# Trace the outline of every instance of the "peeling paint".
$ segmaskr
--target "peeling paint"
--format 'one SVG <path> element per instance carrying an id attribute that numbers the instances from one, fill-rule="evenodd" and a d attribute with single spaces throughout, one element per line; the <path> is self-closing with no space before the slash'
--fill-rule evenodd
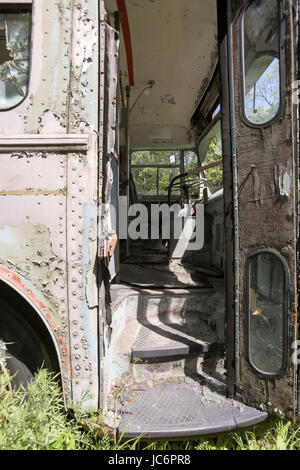
<path id="1" fill-rule="evenodd" d="M 167 104 L 176 105 L 175 99 L 172 95 L 168 94 L 164 95 L 160 97 L 162 105 L 163 104 Z"/>
<path id="2" fill-rule="evenodd" d="M 39 118 L 40 125 L 39 128 L 39 133 L 53 134 L 60 133 L 65 133 L 66 126 L 65 121 L 66 116 L 65 115 L 59 116 L 48 109 L 47 108 Z"/>
<path id="3" fill-rule="evenodd" d="M 86 283 L 86 291 L 85 296 L 88 304 L 91 309 L 98 305 L 98 291 L 94 288 L 97 286 L 96 279 L 95 267 L 96 257 L 96 252 L 95 250 L 96 246 L 97 220 L 97 212 L 96 207 L 86 203 L 84 210 L 83 231 L 83 242 L 82 255 L 83 257 L 82 262 L 85 269 Z"/>
<path id="4" fill-rule="evenodd" d="M 47 153 L 45 152 L 31 152 L 19 151 L 21 152 L 16 152 L 11 154 L 11 158 L 16 158 L 20 159 L 23 158 L 30 159 L 38 157 L 36 158 L 47 158 Z"/>
<path id="5" fill-rule="evenodd" d="M 58 346 L 66 399 L 70 401 L 85 391 L 92 390 L 91 404 L 98 404 L 98 369 L 97 318 L 98 292 L 95 263 L 97 258 L 97 196 L 98 152 L 97 141 L 99 101 L 98 71 L 99 67 L 98 22 L 99 5 L 95 2 L 62 0 L 53 2 L 33 2 L 34 21 L 32 31 L 33 36 L 30 85 L 28 96 L 19 107 L 8 112 L 2 126 L 2 134 L 9 135 L 2 147 L 0 181 L 1 216 L 0 225 L 0 262 L 10 274 L 11 282 L 43 316 Z M 85 150 L 72 141 L 72 135 L 82 134 L 86 137 Z"/>
<path id="6" fill-rule="evenodd" d="M 286 166 L 282 165 L 274 165 L 274 173 L 275 185 L 277 192 L 278 198 L 278 202 L 282 205 L 285 201 L 289 199 L 291 195 L 292 185 L 291 170 L 289 164 L 286 164 Z"/>
<path id="7" fill-rule="evenodd" d="M 59 268 L 59 259 L 53 252 L 50 237 L 49 229 L 41 225 L 34 225 L 30 223 L 25 223 L 15 227 L 11 227 L 5 226 L 0 229 L 0 263 L 7 265 L 12 268 L 26 278 L 30 278 L 34 282 L 40 285 L 41 290 L 53 283 L 55 283 L 59 280 L 61 272 L 61 268 Z"/>
<path id="8" fill-rule="evenodd" d="M 0 278 L 7 281 L 8 284 L 13 286 L 21 293 L 39 310 L 47 321 L 53 332 L 59 333 L 61 330 L 61 326 L 53 322 L 52 317 L 49 312 L 45 304 L 40 300 L 36 296 L 31 289 L 28 289 L 24 284 L 24 280 L 22 279 L 12 271 L 0 264 Z M 65 367 L 63 373 L 66 372 L 72 378 L 74 374 L 72 369 L 71 364 L 68 348 L 64 340 L 63 336 L 60 336 L 58 342 L 63 348 L 63 352 Z"/>
<path id="9" fill-rule="evenodd" d="M 66 191 L 67 192 L 66 188 L 54 190 L 52 191 L 32 189 L 28 188 L 30 189 L 18 190 L 4 191 L 0 191 L 0 195 L 6 196 L 9 195 L 23 196 L 26 195 L 43 195 L 47 196 L 48 195 L 66 195 Z"/>
<path id="10" fill-rule="evenodd" d="M 96 28 L 92 19 L 88 18 L 85 10 L 81 8 L 76 8 L 74 15 L 74 28 L 78 34 L 80 38 L 80 42 L 78 42 L 74 48 L 73 55 L 73 66 L 78 67 L 80 75 L 86 73 L 90 67 L 93 62 L 94 45 L 96 45 L 98 36 L 97 28 Z"/>

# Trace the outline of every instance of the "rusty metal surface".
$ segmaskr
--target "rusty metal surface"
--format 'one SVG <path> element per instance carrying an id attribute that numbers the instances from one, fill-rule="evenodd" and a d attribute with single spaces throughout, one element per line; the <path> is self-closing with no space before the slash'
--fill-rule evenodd
<path id="1" fill-rule="evenodd" d="M 238 188 L 243 187 L 239 194 L 239 219 L 240 315 L 240 366 L 239 373 L 240 377 L 238 385 L 242 391 L 244 400 L 249 404 L 262 405 L 273 411 L 279 409 L 289 415 L 294 415 L 296 369 L 290 354 L 288 372 L 281 379 L 266 380 L 254 373 L 245 359 L 246 344 L 244 292 L 244 277 L 246 260 L 251 253 L 260 248 L 275 249 L 286 259 L 290 269 L 290 326 L 289 337 L 290 347 L 295 338 L 296 332 L 295 316 L 297 309 L 295 294 L 296 272 L 296 230 L 295 207 L 295 189 L 291 182 L 295 180 L 295 163 L 293 125 L 294 115 L 290 85 L 294 79 L 292 16 L 291 2 L 283 1 L 286 21 L 285 50 L 286 82 L 286 97 L 285 108 L 274 124 L 263 128 L 248 127 L 241 118 L 241 80 L 238 54 L 234 54 L 235 107 L 238 172 Z M 234 25 L 234 50 L 239 50 L 240 39 L 239 22 Z"/>
<path id="2" fill-rule="evenodd" d="M 105 92 L 104 99 L 104 126 L 106 130 L 103 148 L 103 164 L 105 168 L 103 195 L 103 209 L 105 214 L 103 221 L 102 232 L 106 233 L 109 231 L 117 231 L 118 221 L 119 174 L 119 163 L 116 159 L 118 150 L 115 146 L 116 142 L 117 124 L 117 91 L 118 79 L 119 35 L 115 29 L 105 23 L 105 66 L 104 73 L 105 77 L 104 88 Z M 109 270 L 112 279 L 118 270 L 118 257 L 116 251 L 110 261 Z"/>
<path id="3" fill-rule="evenodd" d="M 80 400 L 84 393 L 90 392 L 90 397 L 81 406 L 88 408 L 98 408 L 98 288 L 96 280 L 98 181 L 98 52 L 98 3 L 81 0 L 55 0 L 51 2 L 33 2 L 33 14 L 31 68 L 28 97 L 15 109 L 3 112 L 0 129 L 0 277 L 28 300 L 43 320 L 50 333 L 57 351 L 61 368 L 66 402 L 70 404 L 73 399 Z M 100 12 L 103 16 L 103 0 Z"/>

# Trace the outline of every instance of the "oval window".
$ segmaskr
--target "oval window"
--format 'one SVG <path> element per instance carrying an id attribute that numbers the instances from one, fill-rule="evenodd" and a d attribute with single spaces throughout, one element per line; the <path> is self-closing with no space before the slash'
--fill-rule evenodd
<path id="1" fill-rule="evenodd" d="M 2 7 L 0 13 L 0 110 L 6 110 L 17 106 L 26 96 L 28 91 L 29 79 L 30 47 L 31 43 L 31 11 L 12 12 L 6 13 Z"/>
<path id="2" fill-rule="evenodd" d="M 288 287 L 288 270 L 286 262 L 280 255 L 275 252 L 269 251 L 260 251 L 250 256 L 247 265 L 247 274 L 248 322 L 248 358 L 251 365 L 260 373 L 264 375 L 279 375 L 285 370 L 286 366 L 287 349 Z"/>
<path id="3" fill-rule="evenodd" d="M 244 59 L 244 107 L 245 117 L 253 124 L 263 125 L 274 119 L 280 107 L 280 49 L 279 6 L 277 0 L 253 0 L 245 11 L 243 29 Z"/>

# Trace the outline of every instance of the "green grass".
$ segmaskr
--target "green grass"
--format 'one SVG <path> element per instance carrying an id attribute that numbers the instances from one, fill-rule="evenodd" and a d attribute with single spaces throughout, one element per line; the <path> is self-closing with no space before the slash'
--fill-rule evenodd
<path id="1" fill-rule="evenodd" d="M 291 450 L 300 448 L 300 428 L 288 421 L 273 419 L 252 430 L 230 435 L 224 435 L 211 439 L 181 442 L 163 442 L 143 443 L 137 440 L 124 443 L 116 441 L 107 435 L 103 430 L 101 423 L 103 419 L 100 414 L 88 415 L 76 408 L 71 412 L 66 413 L 60 388 L 57 382 L 48 371 L 42 369 L 36 374 L 34 382 L 30 383 L 27 390 L 20 389 L 16 391 L 7 390 L 8 377 L 0 373 L 0 450 L 143 450 L 252 450 Z M 82 426 L 83 421 L 88 427 L 85 431 Z M 101 437 L 98 436 L 100 430 Z"/>

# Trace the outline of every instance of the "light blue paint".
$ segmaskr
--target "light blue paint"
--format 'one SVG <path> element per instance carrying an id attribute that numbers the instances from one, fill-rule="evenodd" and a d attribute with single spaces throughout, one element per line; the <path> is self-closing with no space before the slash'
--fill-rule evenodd
<path id="1" fill-rule="evenodd" d="M 84 209 L 83 224 L 82 239 L 83 243 L 82 250 L 82 267 L 83 271 L 82 276 L 82 308 L 84 332 L 85 338 L 88 344 L 89 349 L 85 351 L 89 354 L 89 361 L 92 362 L 92 356 L 97 357 L 97 333 L 92 332 L 89 320 L 89 309 L 87 295 L 86 296 L 88 278 L 87 277 L 89 271 L 94 268 L 93 263 L 96 261 L 90 259 L 90 247 L 91 243 L 97 243 L 90 240 L 90 227 L 96 227 L 97 217 L 97 211 L 96 207 L 90 204 L 85 204 Z"/>

